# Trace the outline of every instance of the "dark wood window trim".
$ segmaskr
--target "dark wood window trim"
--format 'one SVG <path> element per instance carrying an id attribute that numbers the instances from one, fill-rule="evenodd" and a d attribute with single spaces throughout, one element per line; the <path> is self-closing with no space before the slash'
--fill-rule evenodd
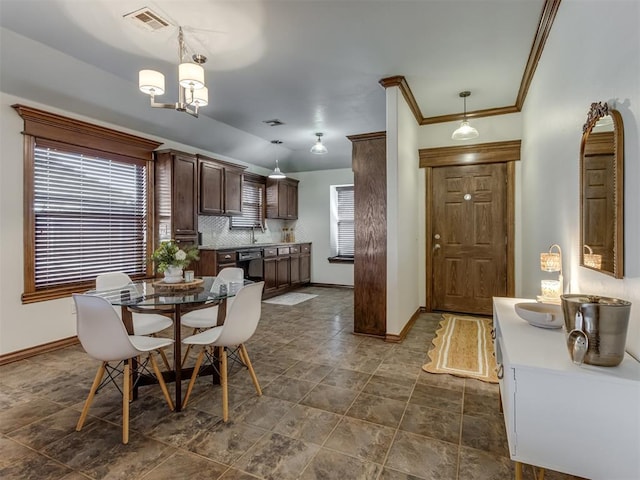
<path id="1" fill-rule="evenodd" d="M 72 150 L 91 150 L 103 153 L 111 158 L 129 161 L 135 163 L 145 162 L 148 168 L 147 183 L 147 201 L 149 218 L 147 236 L 147 250 L 150 251 L 153 237 L 153 152 L 161 143 L 103 127 L 18 104 L 12 106 L 24 120 L 23 141 L 24 168 L 23 227 L 24 253 L 24 290 L 21 302 L 28 303 L 55 299 L 68 296 L 72 293 L 84 291 L 93 286 L 92 282 L 82 282 L 49 288 L 35 289 L 35 216 L 33 208 L 34 196 L 34 149 L 37 141 L 48 140 L 67 145 Z M 147 276 L 152 276 L 151 265 L 147 269 Z"/>

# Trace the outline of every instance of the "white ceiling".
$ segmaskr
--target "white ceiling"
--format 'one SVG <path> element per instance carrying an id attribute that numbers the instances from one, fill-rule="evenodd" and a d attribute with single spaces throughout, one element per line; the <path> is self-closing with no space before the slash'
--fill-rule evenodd
<path id="1" fill-rule="evenodd" d="M 462 112 L 461 90 L 471 90 L 467 111 L 514 106 L 545 0 L 268 0 L 262 1 L 172 0 L 0 0 L 0 25 L 5 29 L 1 54 L 0 88 L 5 92 L 147 133 L 272 169 L 276 153 L 284 172 L 350 167 L 352 146 L 345 136 L 385 129 L 385 93 L 378 80 L 395 75 L 404 75 L 425 118 Z M 137 72 L 148 67 L 164 72 L 168 92 L 157 101 L 177 101 L 178 24 L 183 27 L 188 48 L 209 58 L 205 65 L 210 101 L 198 120 L 176 111 L 150 109 L 147 96 L 137 91 Z M 122 15 L 146 6 L 176 25 L 164 31 L 149 32 L 124 19 Z M 308 153 L 319 131 L 330 153 L 320 156 Z M 262 121 L 276 118 L 286 123 L 272 128 Z M 269 143 L 273 138 L 285 142 L 277 152 Z"/>

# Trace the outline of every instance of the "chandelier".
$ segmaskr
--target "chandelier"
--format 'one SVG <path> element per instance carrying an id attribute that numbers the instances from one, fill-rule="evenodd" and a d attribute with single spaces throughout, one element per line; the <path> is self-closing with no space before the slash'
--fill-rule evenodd
<path id="1" fill-rule="evenodd" d="M 154 70 L 139 70 L 139 89 L 150 96 L 150 107 L 173 109 L 198 117 L 199 108 L 206 106 L 208 102 L 208 91 L 204 81 L 204 70 L 202 66 L 206 61 L 206 56 L 195 53 L 192 57 L 193 62 L 183 61 L 186 54 L 182 27 L 179 27 L 178 37 L 179 49 L 179 65 L 178 69 L 179 93 L 178 101 L 174 103 L 157 103 L 154 97 L 165 94 L 165 78 L 163 74 Z"/>

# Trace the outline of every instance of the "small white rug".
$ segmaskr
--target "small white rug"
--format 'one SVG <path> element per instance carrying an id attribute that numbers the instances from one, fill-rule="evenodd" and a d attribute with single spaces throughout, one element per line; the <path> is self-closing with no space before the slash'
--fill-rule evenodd
<path id="1" fill-rule="evenodd" d="M 310 299 L 317 297 L 319 295 L 313 294 L 297 293 L 293 292 L 268 299 L 263 301 L 265 303 L 290 306 L 298 304 Z"/>

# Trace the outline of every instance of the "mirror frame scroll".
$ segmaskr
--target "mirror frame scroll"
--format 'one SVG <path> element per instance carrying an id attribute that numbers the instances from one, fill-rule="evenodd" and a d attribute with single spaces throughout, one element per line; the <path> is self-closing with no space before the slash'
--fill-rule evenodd
<path id="1" fill-rule="evenodd" d="M 622 116 L 618 110 L 610 108 L 607 103 L 595 102 L 591 104 L 586 123 L 583 127 L 583 131 L 580 152 L 580 266 L 606 274 L 619 279 L 623 278 L 624 270 L 624 215 L 624 137 Z M 585 264 L 584 257 L 585 244 L 584 219 L 585 211 L 584 201 L 585 149 L 588 138 L 594 127 L 599 120 L 608 115 L 612 117 L 614 129 L 613 142 L 614 140 L 613 190 L 614 216 L 615 214 L 613 233 L 613 271 L 599 269 Z"/>

